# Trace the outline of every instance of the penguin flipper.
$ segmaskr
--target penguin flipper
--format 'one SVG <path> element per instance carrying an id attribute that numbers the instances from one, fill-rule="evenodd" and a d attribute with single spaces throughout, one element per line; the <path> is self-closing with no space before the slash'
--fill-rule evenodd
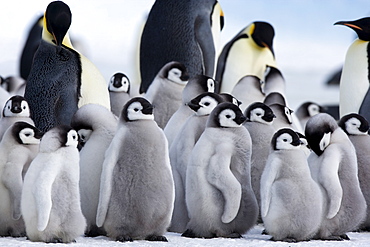
<path id="1" fill-rule="evenodd" d="M 223 196 L 225 201 L 224 210 L 221 219 L 224 224 L 229 223 L 237 216 L 240 206 L 241 199 L 242 193 L 241 185 L 230 170 L 231 155 L 232 151 L 230 147 L 226 144 L 221 144 L 215 149 L 215 154 L 211 157 L 209 167 L 208 166 L 207 178 L 208 182 L 220 190 Z"/>
<path id="2" fill-rule="evenodd" d="M 262 174 L 261 179 L 260 191 L 261 209 L 261 215 L 262 217 L 266 217 L 269 211 L 271 199 L 271 188 L 276 178 L 278 171 L 279 168 L 281 164 L 279 159 L 271 159 L 271 157 L 266 161 L 266 166 Z"/>
<path id="3" fill-rule="evenodd" d="M 359 114 L 364 117 L 367 121 L 370 121 L 370 86 L 365 96 L 359 109 Z"/>
<path id="4" fill-rule="evenodd" d="M 339 150 L 335 150 L 338 152 L 333 152 L 333 150 L 328 150 L 327 148 L 326 152 L 325 159 L 322 160 L 321 168 L 319 178 L 319 182 L 324 188 L 328 196 L 329 206 L 326 218 L 331 219 L 337 214 L 341 206 L 342 198 L 343 194 L 343 190 L 339 179 L 338 172 L 340 160 L 339 159 L 338 154 Z"/>

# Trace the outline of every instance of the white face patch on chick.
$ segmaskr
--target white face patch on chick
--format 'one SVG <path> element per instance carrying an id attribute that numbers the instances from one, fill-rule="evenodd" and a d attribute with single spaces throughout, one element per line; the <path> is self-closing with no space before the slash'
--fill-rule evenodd
<path id="1" fill-rule="evenodd" d="M 222 111 L 221 111 L 219 115 L 219 120 L 220 126 L 225 127 L 238 127 L 241 126 L 234 121 L 234 120 L 236 117 L 236 115 L 234 111 L 230 109 L 226 109 Z"/>
<path id="2" fill-rule="evenodd" d="M 349 119 L 345 122 L 345 127 L 348 134 L 355 135 L 366 135 L 369 133 L 366 131 L 364 132 L 359 129 L 361 126 L 361 121 L 358 119 L 354 117 Z"/>
<path id="3" fill-rule="evenodd" d="M 39 138 L 35 138 L 35 133 L 33 129 L 29 128 L 23 128 L 19 133 L 19 137 L 21 140 L 23 144 L 38 144 L 40 143 L 40 139 Z"/>
<path id="4" fill-rule="evenodd" d="M 141 103 L 136 101 L 131 104 L 130 105 L 127 109 L 127 116 L 130 121 L 139 120 L 154 120 L 154 115 L 152 114 L 145 114 L 142 112 L 143 108 L 142 104 Z"/>

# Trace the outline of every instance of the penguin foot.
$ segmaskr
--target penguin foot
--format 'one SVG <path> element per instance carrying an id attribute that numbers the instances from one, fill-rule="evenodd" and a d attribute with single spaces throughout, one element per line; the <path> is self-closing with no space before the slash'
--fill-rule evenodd
<path id="1" fill-rule="evenodd" d="M 127 236 L 120 236 L 116 238 L 116 241 L 123 242 L 133 242 L 133 239 L 131 237 Z"/>
<path id="2" fill-rule="evenodd" d="M 180 236 L 185 237 L 192 238 L 196 238 L 196 236 L 194 232 L 190 229 L 188 229 Z"/>
<path id="3" fill-rule="evenodd" d="M 340 235 L 340 238 L 342 238 L 342 240 L 350 240 L 350 239 L 347 234 L 344 234 Z"/>
<path id="4" fill-rule="evenodd" d="M 261 235 L 269 235 L 267 231 L 265 230 L 267 229 L 263 229 L 263 232 L 262 230 Z"/>
<path id="5" fill-rule="evenodd" d="M 230 234 L 224 237 L 228 238 L 242 238 L 242 235 L 240 233 L 234 232 Z"/>
<path id="6" fill-rule="evenodd" d="M 146 237 L 145 240 L 152 241 L 157 241 L 168 242 L 167 238 L 163 236 L 150 235 Z"/>
<path id="7" fill-rule="evenodd" d="M 319 238 L 322 240 L 335 241 L 343 241 L 344 239 L 340 236 L 336 236 L 332 235 L 332 236 L 323 237 Z"/>
<path id="8" fill-rule="evenodd" d="M 55 238 L 51 239 L 52 240 L 45 242 L 48 243 L 63 243 L 63 239 L 61 238 Z"/>

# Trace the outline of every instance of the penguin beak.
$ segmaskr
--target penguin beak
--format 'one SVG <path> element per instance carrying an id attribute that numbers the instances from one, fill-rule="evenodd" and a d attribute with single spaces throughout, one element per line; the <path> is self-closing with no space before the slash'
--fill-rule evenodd
<path id="1" fill-rule="evenodd" d="M 299 139 L 297 139 L 293 141 L 292 144 L 292 145 L 297 146 L 301 146 L 299 145 L 305 144 Z"/>
<path id="2" fill-rule="evenodd" d="M 123 86 L 122 84 L 122 80 L 114 80 L 113 85 L 115 88 L 119 88 Z"/>
<path id="3" fill-rule="evenodd" d="M 241 117 L 235 119 L 235 122 L 239 125 L 243 124 L 247 119 L 244 115 L 239 116 Z"/>
<path id="4" fill-rule="evenodd" d="M 349 22 L 341 21 L 337 21 L 339 22 L 334 23 L 334 25 L 342 25 L 347 26 L 355 30 L 357 29 L 358 30 L 362 30 L 360 31 L 364 30 L 360 27 Z"/>
<path id="5" fill-rule="evenodd" d="M 22 110 L 20 106 L 18 105 L 16 105 L 11 108 L 11 112 L 16 113 L 20 113 Z"/>
<path id="6" fill-rule="evenodd" d="M 197 112 L 200 108 L 199 104 L 197 102 L 191 101 L 188 103 L 188 107 L 190 107 L 193 111 Z"/>
<path id="7" fill-rule="evenodd" d="M 150 115 L 154 113 L 153 112 L 154 107 L 151 105 L 149 106 L 148 106 L 142 110 L 142 113 L 146 115 Z"/>
<path id="8" fill-rule="evenodd" d="M 273 114 L 269 114 L 262 117 L 262 119 L 266 121 L 266 122 L 270 122 L 273 121 L 274 118 L 276 118 L 275 114 L 271 113 Z"/>

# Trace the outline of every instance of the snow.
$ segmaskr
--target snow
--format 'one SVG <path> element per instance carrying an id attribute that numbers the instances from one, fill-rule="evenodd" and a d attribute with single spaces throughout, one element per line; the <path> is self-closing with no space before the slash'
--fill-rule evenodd
<path id="1" fill-rule="evenodd" d="M 106 237 L 102 236 L 92 238 L 84 237 L 80 237 L 76 239 L 76 243 L 66 244 L 49 244 L 37 242 L 32 242 L 26 239 L 26 237 L 18 238 L 6 237 L 0 238 L 0 247 L 10 247 L 35 246 L 39 247 L 46 246 L 57 246 L 83 247 L 87 246 L 92 247 L 100 247 L 107 246 L 111 247 L 120 246 L 149 246 L 153 247 L 160 246 L 170 247 L 175 246 L 189 247 L 206 246 L 215 247 L 213 246 L 231 247 L 246 246 L 250 247 L 257 246 L 269 247 L 292 246 L 296 247 L 303 246 L 312 246 L 339 247 L 344 246 L 348 247 L 355 246 L 370 246 L 370 232 L 365 232 L 359 233 L 355 232 L 347 233 L 351 240 L 347 241 L 331 241 L 313 240 L 305 242 L 292 243 L 282 242 L 275 242 L 270 240 L 271 236 L 261 234 L 263 227 L 262 225 L 257 225 L 240 239 L 215 238 L 213 239 L 194 239 L 181 237 L 181 234 L 169 232 L 165 235 L 169 242 L 152 242 L 141 240 L 130 242 L 125 242 L 125 243 L 114 241 Z"/>

